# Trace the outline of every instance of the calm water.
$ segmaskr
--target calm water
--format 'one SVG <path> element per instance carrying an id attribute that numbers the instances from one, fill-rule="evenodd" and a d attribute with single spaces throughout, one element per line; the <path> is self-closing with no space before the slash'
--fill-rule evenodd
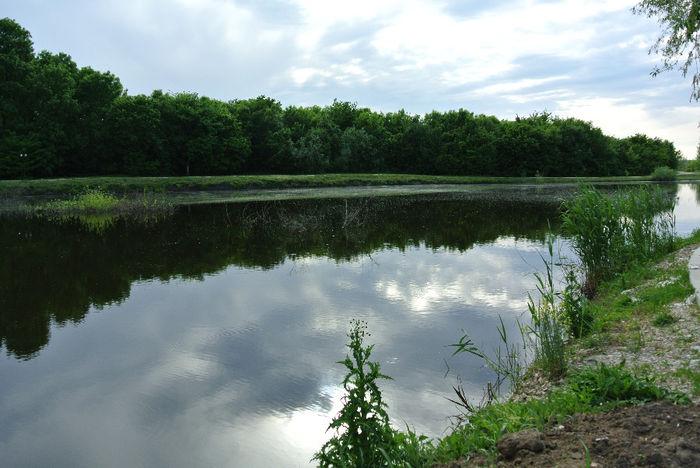
<path id="1" fill-rule="evenodd" d="M 393 420 L 435 437 L 443 433 L 456 409 L 449 401 L 451 386 L 460 381 L 475 399 L 492 375 L 475 359 L 462 356 L 452 358 L 446 345 L 457 341 L 463 328 L 488 350 L 497 339 L 496 326 L 500 314 L 515 335 L 515 322 L 526 310 L 526 293 L 534 287 L 532 273 L 541 267 L 542 238 L 548 222 L 558 231 L 556 189 L 515 187 L 415 196 L 246 203 L 184 207 L 171 217 L 157 222 L 54 222 L 17 218 L 0 220 L 0 448 L 4 466 L 303 466 L 330 435 L 324 431 L 341 405 L 343 368 L 334 362 L 343 359 L 350 319 L 366 319 L 376 347 L 373 356 L 394 379 L 381 385 Z M 685 235 L 700 226 L 700 211 L 696 186 L 666 186 L 678 192 L 677 231 Z"/>

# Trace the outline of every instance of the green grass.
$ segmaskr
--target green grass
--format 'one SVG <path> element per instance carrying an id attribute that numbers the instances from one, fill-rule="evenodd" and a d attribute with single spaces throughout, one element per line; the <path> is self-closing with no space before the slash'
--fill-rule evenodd
<path id="1" fill-rule="evenodd" d="M 692 369 L 688 367 L 683 367 L 674 372 L 674 375 L 678 377 L 682 380 L 692 383 L 693 388 L 692 393 L 693 396 L 697 396 L 700 395 L 700 373 L 698 370 Z"/>
<path id="2" fill-rule="evenodd" d="M 122 217 L 126 217 L 133 221 L 146 223 L 172 214 L 174 205 L 162 195 L 149 193 L 127 196 L 117 196 L 98 188 L 91 188 L 68 199 L 56 199 L 31 205 L 25 205 L 20 207 L 23 213 L 29 215 L 34 215 L 59 222 L 76 221 L 89 230 L 95 232 L 102 232 L 112 226 Z"/>
<path id="3" fill-rule="evenodd" d="M 668 312 L 664 310 L 659 312 L 656 314 L 652 323 L 658 327 L 664 327 L 672 324 L 676 322 L 677 318 Z"/>
<path id="4" fill-rule="evenodd" d="M 61 178 L 51 179 L 0 180 L 0 195 L 67 195 L 81 193 L 88 188 L 101 187 L 106 191 L 120 193 L 148 190 L 158 192 L 197 190 L 281 189 L 288 188 L 356 186 L 438 184 L 553 183 L 592 182 L 630 182 L 651 180 L 649 176 L 591 177 L 586 178 L 566 177 L 498 177 L 476 176 L 443 176 L 404 174 L 319 174 L 317 175 L 241 175 L 219 176 L 163 177 L 136 177 L 126 176 Z M 693 180 L 698 177 L 693 174 L 679 175 L 679 179 Z"/>
<path id="5" fill-rule="evenodd" d="M 594 319 L 593 326 L 593 335 L 602 335 L 582 341 L 585 346 L 600 346 L 605 332 L 616 331 L 623 331 L 623 323 L 636 323 L 639 317 L 650 317 L 655 325 L 662 326 L 672 323 L 674 319 L 667 310 L 669 304 L 687 299 L 694 291 L 689 278 L 689 273 L 685 265 L 672 267 L 667 269 L 656 268 L 651 261 L 630 265 L 628 270 L 607 282 L 602 284 L 595 300 L 590 302 Z M 634 332 L 633 326 L 628 325 L 626 338 L 630 338 L 635 346 L 640 343 L 630 334 Z M 685 245 L 692 243 L 686 238 L 678 242 Z"/>
<path id="6" fill-rule="evenodd" d="M 549 423 L 562 422 L 578 413 L 592 413 L 610 409 L 616 407 L 663 399 L 682 404 L 690 402 L 686 395 L 658 387 L 652 377 L 636 375 L 624 368 L 624 363 L 614 366 L 599 365 L 595 367 L 585 367 L 570 374 L 563 385 L 552 390 L 546 398 L 528 400 L 524 402 L 508 402 L 492 404 L 465 415 L 462 423 L 446 436 L 430 445 L 431 449 L 425 454 L 424 459 L 429 462 L 444 462 L 478 452 L 485 452 L 495 455 L 496 449 L 496 442 L 503 434 L 533 428 L 541 430 Z"/>
<path id="7" fill-rule="evenodd" d="M 99 214 L 166 212 L 172 210 L 172 204 L 163 197 L 147 193 L 134 196 L 117 196 L 98 187 L 88 189 L 68 199 L 59 199 L 37 204 L 33 208 L 36 214 L 47 216 Z"/>

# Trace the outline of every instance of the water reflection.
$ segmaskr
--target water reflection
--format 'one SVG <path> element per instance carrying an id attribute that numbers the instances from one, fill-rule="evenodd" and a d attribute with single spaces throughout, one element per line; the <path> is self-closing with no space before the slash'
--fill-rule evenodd
<path id="1" fill-rule="evenodd" d="M 290 258 L 322 257 L 342 261 L 350 261 L 379 250 L 394 247 L 400 250 L 423 244 L 432 249 L 446 248 L 464 252 L 475 243 L 492 241 L 502 235 L 521 237 L 537 236 L 546 220 L 556 218 L 556 202 L 546 205 L 489 199 L 474 199 L 473 195 L 431 196 L 427 197 L 275 202 L 189 207 L 157 223 L 130 223 L 123 219 L 113 221 L 109 228 L 97 232 L 78 220 L 57 223 L 35 218 L 4 219 L 0 227 L 0 341 L 13 356 L 25 359 L 33 357 L 48 342 L 50 321 L 60 325 L 80 322 L 90 308 L 120 303 L 129 296 L 133 281 L 148 279 L 166 281 L 172 278 L 202 279 L 204 275 L 217 273 L 230 265 L 252 268 L 272 269 Z M 303 268 L 309 261 L 299 259 L 298 267 Z"/>
<path id="2" fill-rule="evenodd" d="M 376 345 L 374 356 L 394 379 L 382 385 L 394 422 L 405 421 L 419 431 L 438 436 L 456 409 L 445 399 L 457 374 L 463 377 L 466 391 L 477 397 L 491 374 L 475 357 L 452 359 L 446 345 L 457 340 L 463 327 L 487 347 L 497 336 L 495 324 L 500 313 L 516 335 L 515 319 L 524 311 L 525 292 L 533 286 L 531 272 L 541 267 L 539 252 L 546 221 L 556 222 L 557 202 L 547 195 L 516 190 L 496 198 L 472 194 L 401 198 L 310 201 L 190 207 L 155 225 L 136 226 L 123 222 L 99 235 L 76 224 L 52 224 L 16 218 L 0 225 L 0 334 L 9 356 L 0 362 L 0 451 L 7 466 L 271 466 L 303 466 L 326 439 L 325 427 L 340 407 L 342 368 L 334 363 L 345 355 L 345 338 L 350 318 L 366 319 Z"/>

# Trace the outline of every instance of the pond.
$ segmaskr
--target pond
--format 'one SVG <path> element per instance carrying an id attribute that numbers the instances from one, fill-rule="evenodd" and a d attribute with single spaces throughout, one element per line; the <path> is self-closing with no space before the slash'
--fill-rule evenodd
<path id="1" fill-rule="evenodd" d="M 0 220 L 0 377 L 0 448 L 5 466 L 304 466 L 331 434 L 324 431 L 342 404 L 343 359 L 351 319 L 366 320 L 375 348 L 372 356 L 392 379 L 381 386 L 393 423 L 436 437 L 443 433 L 458 410 L 448 399 L 459 382 L 477 402 L 486 383 L 495 377 L 473 356 L 452 356 L 448 344 L 458 341 L 464 329 L 488 350 L 496 345 L 499 315 L 514 338 L 518 337 L 516 320 L 526 314 L 526 294 L 535 287 L 532 273 L 542 268 L 543 239 L 548 225 L 558 233 L 558 196 L 570 192 L 573 187 L 514 186 L 473 188 L 415 195 L 227 203 L 185 206 L 161 220 L 57 221 L 8 216 Z M 676 211 L 678 232 L 686 235 L 700 225 L 697 185 L 664 185 L 680 198 Z M 559 239 L 558 252 L 571 257 L 565 240 Z"/>

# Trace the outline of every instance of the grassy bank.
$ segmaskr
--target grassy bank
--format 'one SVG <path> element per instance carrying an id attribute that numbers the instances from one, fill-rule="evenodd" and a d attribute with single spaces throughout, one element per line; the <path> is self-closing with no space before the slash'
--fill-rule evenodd
<path id="1" fill-rule="evenodd" d="M 655 180 L 650 176 L 602 177 L 598 178 L 548 177 L 524 177 L 439 176 L 402 174 L 322 174 L 318 175 L 251 175 L 229 176 L 153 177 L 92 177 L 49 179 L 0 180 L 0 195 L 9 196 L 43 195 L 52 196 L 66 196 L 83 192 L 87 189 L 99 187 L 112 193 L 124 193 L 149 191 L 158 192 L 209 191 L 233 191 L 237 190 L 364 186 L 436 184 L 485 184 L 540 183 L 609 182 L 634 182 Z M 678 174 L 678 180 L 696 180 L 700 178 L 699 174 Z"/>
<path id="2" fill-rule="evenodd" d="M 495 443 L 505 434 L 531 428 L 542 430 L 548 425 L 564 423 L 578 413 L 596 413 L 616 407 L 663 399 L 682 405 L 700 396 L 700 370 L 692 361 L 698 354 L 691 349 L 693 340 L 679 330 L 671 329 L 678 318 L 673 308 L 695 292 L 689 280 L 687 262 L 672 262 L 677 252 L 700 244 L 700 229 L 690 237 L 678 241 L 677 249 L 656 262 L 636 262 L 623 272 L 600 284 L 596 298 L 588 303 L 592 320 L 587 335 L 567 341 L 565 359 L 570 370 L 564 379 L 544 385 L 546 391 L 542 396 L 532 397 L 542 386 L 545 371 L 535 364 L 522 378 L 520 393 L 506 401 L 495 401 L 481 408 L 464 409 L 461 422 L 450 434 L 423 447 L 424 458 L 415 466 L 429 466 L 434 463 L 443 463 L 476 453 L 487 454 L 487 458 L 494 459 L 499 455 Z M 664 330 L 673 338 L 657 348 L 651 348 L 651 334 L 645 326 Z M 680 353 L 686 355 L 673 363 L 669 357 Z M 687 394 L 675 389 L 678 383 L 688 389 Z M 610 360 L 590 366 L 585 361 L 605 361 Z M 698 321 L 697 308 L 693 320 Z"/>
<path id="3" fill-rule="evenodd" d="M 510 346 L 504 332 L 500 335 L 506 347 L 491 358 L 476 347 L 466 334 L 455 346 L 456 353 L 467 352 L 482 357 L 501 379 L 508 379 L 516 386 L 516 394 L 508 400 L 497 399 L 489 386 L 484 404 L 474 405 L 456 388 L 460 420 L 445 437 L 433 439 L 390 427 L 378 383 L 382 377 L 378 363 L 369 361 L 372 346 L 364 346 L 356 331 L 349 347 L 352 352 L 343 362 L 350 371 L 344 382 L 348 395 L 344 401 L 345 408 L 330 426 L 336 433 L 315 456 L 321 466 L 431 466 L 478 454 L 492 461 L 498 456 L 497 441 L 506 434 L 532 428 L 540 430 L 551 424 L 560 424 L 580 413 L 593 413 L 661 399 L 684 405 L 700 395 L 700 370 L 697 364 L 698 352 L 690 348 L 697 338 L 692 328 L 699 332 L 697 306 L 687 302 L 694 290 L 689 281 L 687 261 L 672 261 L 680 251 L 690 252 L 700 241 L 700 231 L 685 239 L 672 238 L 673 224 L 665 221 L 664 215 L 672 212 L 673 204 L 660 191 L 641 189 L 637 192 L 606 195 L 591 187 L 584 187 L 581 195 L 565 204 L 565 228 L 579 257 L 579 263 L 566 266 L 566 286 L 560 291 L 552 280 L 551 268 L 562 266 L 553 262 L 551 236 L 549 246 L 550 259 L 544 258 L 547 273 L 537 276 L 537 298 L 529 297 L 531 322 L 524 326 L 524 336 L 529 339 L 530 353 L 518 354 L 517 346 Z M 667 337 L 661 341 L 663 346 L 644 349 L 653 332 L 649 327 L 665 330 Z M 688 307 L 683 330 L 669 329 L 679 319 L 679 307 Z M 690 390 L 686 393 L 658 385 L 671 383 L 675 380 Z M 534 356 L 534 362 L 522 366 L 527 355 Z M 670 356 L 685 353 L 683 359 L 672 361 Z M 615 347 L 624 348 L 623 352 L 609 353 Z M 582 357 L 592 357 L 590 366 Z"/>

